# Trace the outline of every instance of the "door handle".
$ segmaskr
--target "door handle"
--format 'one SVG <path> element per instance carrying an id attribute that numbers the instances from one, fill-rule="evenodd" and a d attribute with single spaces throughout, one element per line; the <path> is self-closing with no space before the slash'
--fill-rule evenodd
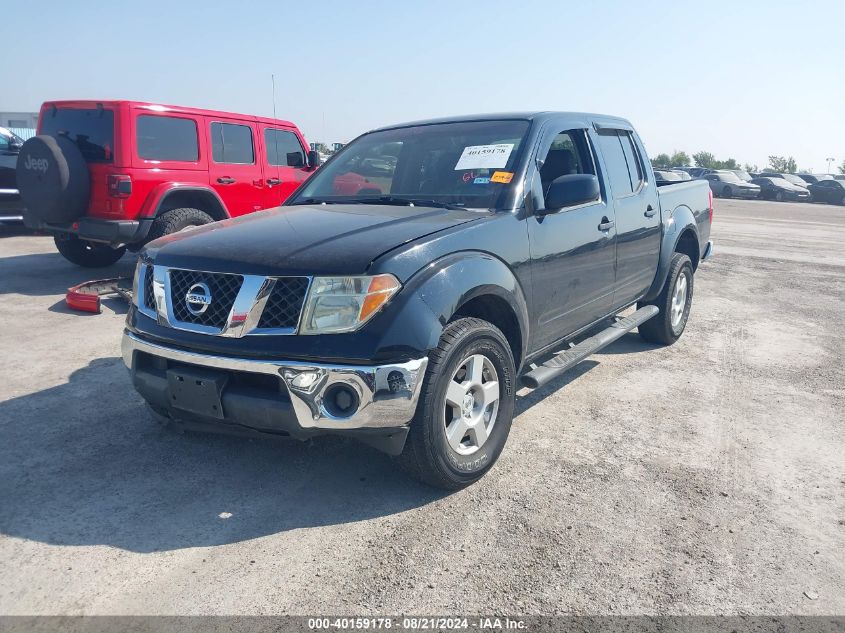
<path id="1" fill-rule="evenodd" d="M 275 178 L 270 178 L 266 180 L 268 186 L 272 186 L 281 184 L 281 179 Z"/>
<path id="2" fill-rule="evenodd" d="M 606 217 L 602 217 L 602 222 L 598 226 L 598 230 L 603 231 L 608 231 L 615 226 L 615 221 L 610 220 Z"/>
<path id="3" fill-rule="evenodd" d="M 237 181 L 233 178 L 229 177 L 219 177 L 218 179 L 217 177 L 217 182 L 221 184 L 232 184 L 236 182 Z"/>
<path id="4" fill-rule="evenodd" d="M 656 210 L 650 205 L 648 205 L 647 209 L 644 213 L 645 217 L 652 217 L 656 214 Z"/>

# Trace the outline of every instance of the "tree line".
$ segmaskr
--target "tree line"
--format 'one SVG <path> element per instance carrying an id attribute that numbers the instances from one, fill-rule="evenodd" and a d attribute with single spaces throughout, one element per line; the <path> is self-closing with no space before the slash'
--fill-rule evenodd
<path id="1" fill-rule="evenodd" d="M 702 151 L 695 153 L 690 157 L 685 151 L 676 151 L 672 154 L 661 153 L 654 157 L 651 161 L 654 168 L 666 168 L 681 167 L 693 165 L 697 167 L 709 169 L 727 169 L 731 170 L 740 169 L 750 172 L 770 171 L 780 173 L 800 173 L 795 159 L 791 156 L 787 157 L 773 155 L 768 157 L 768 165 L 763 168 L 747 163 L 741 166 L 735 159 L 731 158 L 724 160 L 719 160 L 710 152 Z M 839 172 L 845 175 L 845 159 L 838 167 Z M 801 170 L 805 173 L 809 173 L 809 170 Z"/>

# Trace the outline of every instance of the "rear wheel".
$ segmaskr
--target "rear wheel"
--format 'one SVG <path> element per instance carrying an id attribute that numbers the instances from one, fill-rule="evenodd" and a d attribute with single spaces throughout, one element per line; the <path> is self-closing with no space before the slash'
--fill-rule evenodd
<path id="1" fill-rule="evenodd" d="M 399 462 L 410 474 L 428 484 L 440 488 L 453 490 L 467 486 L 482 477 L 496 462 L 506 442 L 513 417 L 516 373 L 510 346 L 501 331 L 488 322 L 474 318 L 462 318 L 447 325 L 435 350 L 431 353 L 418 408 Z"/>
<path id="2" fill-rule="evenodd" d="M 691 261 L 688 256 L 680 253 L 674 253 L 671 262 L 668 276 L 660 295 L 653 301 L 638 304 L 638 308 L 647 305 L 656 305 L 659 309 L 659 314 L 639 326 L 638 331 L 645 340 L 654 343 L 670 345 L 677 341 L 683 333 L 688 319 L 692 301 L 693 291 L 693 271 Z"/>
<path id="3" fill-rule="evenodd" d="M 778 191 L 775 196 L 775 200 L 779 202 L 785 201 L 784 200 L 784 196 L 783 192 L 779 191 Z"/>
<path id="4" fill-rule="evenodd" d="M 154 221 L 147 236 L 147 240 L 151 241 L 160 237 L 213 222 L 214 220 L 210 215 L 205 212 L 195 208 L 187 208 L 181 208 L 173 209 L 159 215 Z"/>
<path id="5" fill-rule="evenodd" d="M 77 265 L 88 268 L 97 268 L 109 266 L 119 261 L 126 251 L 126 247 L 113 248 L 108 245 L 81 239 L 74 235 L 58 235 L 54 239 L 57 250 L 64 258 Z"/>

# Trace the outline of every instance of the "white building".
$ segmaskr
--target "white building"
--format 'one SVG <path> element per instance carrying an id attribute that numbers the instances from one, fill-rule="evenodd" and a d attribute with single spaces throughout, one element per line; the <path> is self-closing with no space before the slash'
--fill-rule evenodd
<path id="1" fill-rule="evenodd" d="M 35 129 L 37 125 L 38 113 L 26 112 L 0 112 L 0 127 L 26 129 Z"/>

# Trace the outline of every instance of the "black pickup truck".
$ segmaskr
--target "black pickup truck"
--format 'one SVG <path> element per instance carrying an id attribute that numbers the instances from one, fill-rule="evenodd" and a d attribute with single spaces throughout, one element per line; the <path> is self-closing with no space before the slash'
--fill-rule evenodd
<path id="1" fill-rule="evenodd" d="M 351 435 L 390 454 L 424 482 L 451 489 L 471 484 L 493 466 L 508 439 L 518 387 L 539 387 L 635 327 L 647 341 L 670 345 L 681 336 L 690 313 L 695 268 L 711 254 L 712 197 L 706 181 L 673 183 L 658 189 L 644 147 L 628 120 L 600 115 L 546 112 L 450 118 L 386 127 L 362 135 L 339 152 L 278 208 L 168 236 L 150 243 L 139 259 L 122 351 L 136 388 L 158 416 L 182 427 L 303 439 L 326 433 Z"/>

